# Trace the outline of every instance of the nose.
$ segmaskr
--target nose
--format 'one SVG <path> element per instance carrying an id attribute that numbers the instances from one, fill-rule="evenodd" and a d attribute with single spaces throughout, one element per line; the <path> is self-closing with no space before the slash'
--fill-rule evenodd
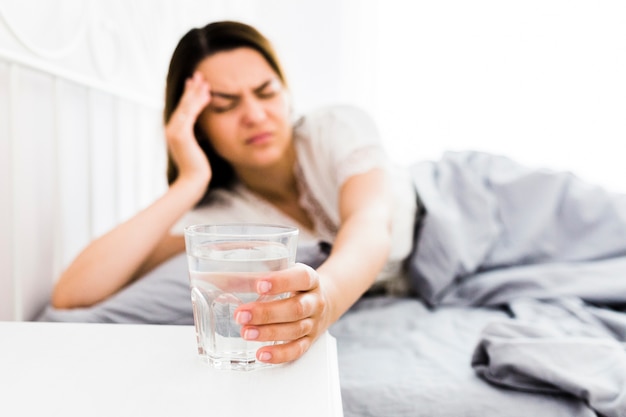
<path id="1" fill-rule="evenodd" d="M 255 124 L 260 122 L 266 119 L 267 115 L 266 110 L 261 101 L 255 97 L 248 97 L 243 103 L 243 122 L 246 124 Z"/>

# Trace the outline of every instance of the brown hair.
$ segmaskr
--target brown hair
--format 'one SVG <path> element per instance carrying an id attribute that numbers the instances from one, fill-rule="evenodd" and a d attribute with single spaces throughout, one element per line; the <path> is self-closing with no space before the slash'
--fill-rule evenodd
<path id="1" fill-rule="evenodd" d="M 164 117 L 164 121 L 167 125 L 183 94 L 186 79 L 192 76 L 199 63 L 206 58 L 216 53 L 231 50 L 242 47 L 249 47 L 259 52 L 272 68 L 285 86 L 287 85 L 282 68 L 275 52 L 270 42 L 256 29 L 246 24 L 232 21 L 222 21 L 211 23 L 201 28 L 193 28 L 183 36 L 174 51 L 170 63 L 166 81 Z M 215 152 L 205 132 L 196 123 L 194 130 L 197 141 L 210 162 L 212 170 L 212 180 L 200 204 L 206 201 L 210 191 L 219 188 L 226 188 L 232 185 L 234 178 L 234 170 L 230 164 Z M 170 186 L 178 176 L 178 168 L 174 162 L 168 150 L 168 157 L 167 178 Z"/>

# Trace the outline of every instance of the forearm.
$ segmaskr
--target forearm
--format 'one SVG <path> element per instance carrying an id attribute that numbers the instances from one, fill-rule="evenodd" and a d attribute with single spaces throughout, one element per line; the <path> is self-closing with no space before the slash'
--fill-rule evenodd
<path id="1" fill-rule="evenodd" d="M 258 349 L 256 358 L 273 363 L 281 363 L 291 361 L 301 356 L 315 340 L 345 313 L 373 283 L 387 261 L 391 246 L 392 205 L 385 184 L 386 174 L 381 170 L 373 170 L 348 179 L 342 188 L 340 207 L 341 226 L 334 240 L 331 253 L 327 260 L 315 271 L 305 265 L 279 272 L 266 278 L 257 284 L 260 294 L 278 294 L 289 292 L 295 296 L 275 302 L 258 302 L 242 305 L 235 310 L 235 317 L 242 326 L 242 335 L 251 330 L 254 336 L 247 335 L 249 340 L 285 340 L 289 342 Z"/>
<path id="2" fill-rule="evenodd" d="M 141 272 L 154 265 L 155 260 L 149 261 L 150 256 L 167 235 L 173 224 L 197 202 L 199 193 L 197 185 L 182 181 L 173 184 L 162 197 L 133 217 L 94 241 L 81 252 L 60 277 L 53 292 L 52 303 L 56 308 L 70 308 L 91 305 L 108 297 L 129 283 Z M 171 256 L 167 252 L 177 248 L 159 250 L 160 257 Z"/>
<path id="3" fill-rule="evenodd" d="M 327 261 L 317 269 L 320 276 L 320 284 L 325 290 L 329 304 L 328 325 L 332 324 L 342 316 L 360 297 L 373 283 L 387 261 L 391 243 L 391 236 L 387 213 L 384 211 L 376 213 L 363 213 L 349 219 L 342 227 L 333 245 L 333 249 Z"/>

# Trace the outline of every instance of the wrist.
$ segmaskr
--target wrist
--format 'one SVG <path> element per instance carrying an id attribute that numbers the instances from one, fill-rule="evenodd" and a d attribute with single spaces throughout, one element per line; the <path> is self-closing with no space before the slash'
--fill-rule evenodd
<path id="1" fill-rule="evenodd" d="M 324 305 L 323 324 L 324 330 L 328 329 L 335 321 L 339 319 L 343 312 L 343 308 L 337 304 L 340 302 L 340 297 L 337 297 L 336 291 L 339 290 L 333 284 L 332 280 L 328 279 L 328 277 L 320 275 L 319 287 L 321 295 L 324 301 Z"/>
<path id="2" fill-rule="evenodd" d="M 172 191 L 177 191 L 189 198 L 190 205 L 194 206 L 202 199 L 206 192 L 209 181 L 205 181 L 198 177 L 180 176 L 169 186 Z"/>

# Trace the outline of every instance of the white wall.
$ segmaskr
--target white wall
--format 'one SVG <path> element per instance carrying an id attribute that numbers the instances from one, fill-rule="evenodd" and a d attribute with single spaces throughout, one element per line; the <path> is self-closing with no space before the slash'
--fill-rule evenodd
<path id="1" fill-rule="evenodd" d="M 31 319 L 47 300 L 53 283 L 62 269 L 90 239 L 113 226 L 153 199 L 156 193 L 164 187 L 164 156 L 160 128 L 160 90 L 163 62 L 174 40 L 143 25 L 145 16 L 158 20 L 169 13 L 167 2 L 154 3 L 159 13 L 155 13 L 147 2 L 142 3 L 79 1 L 0 1 L 0 163 L 2 171 L 0 185 L 0 319 Z M 178 20 L 174 19 L 162 25 L 164 31 L 179 35 Z"/>
<path id="2" fill-rule="evenodd" d="M 458 0 L 414 1 L 389 0 L 379 2 L 378 118 L 393 157 L 406 163 L 416 158 L 436 158 L 445 149 L 476 149 L 505 154 L 531 165 L 570 170 L 587 180 L 599 183 L 614 191 L 626 192 L 626 166 L 624 162 L 626 134 L 626 4 L 623 0 L 536 0 L 514 1 L 490 0 Z"/>
<path id="3" fill-rule="evenodd" d="M 477 149 L 506 154 L 526 163 L 574 171 L 615 191 L 626 191 L 622 146 L 626 133 L 626 4 L 621 0 L 531 0 L 520 2 L 493 0 L 134 0 L 0 0 L 0 320 L 30 320 L 47 300 L 58 274 L 84 245 L 153 200 L 165 188 L 165 159 L 161 121 L 162 91 L 169 56 L 181 35 L 191 27 L 222 19 L 235 19 L 254 24 L 274 42 L 286 68 L 298 112 L 326 104 L 348 102 L 367 108 L 378 121 L 385 145 L 394 159 L 402 163 L 435 158 L 446 149 Z"/>

